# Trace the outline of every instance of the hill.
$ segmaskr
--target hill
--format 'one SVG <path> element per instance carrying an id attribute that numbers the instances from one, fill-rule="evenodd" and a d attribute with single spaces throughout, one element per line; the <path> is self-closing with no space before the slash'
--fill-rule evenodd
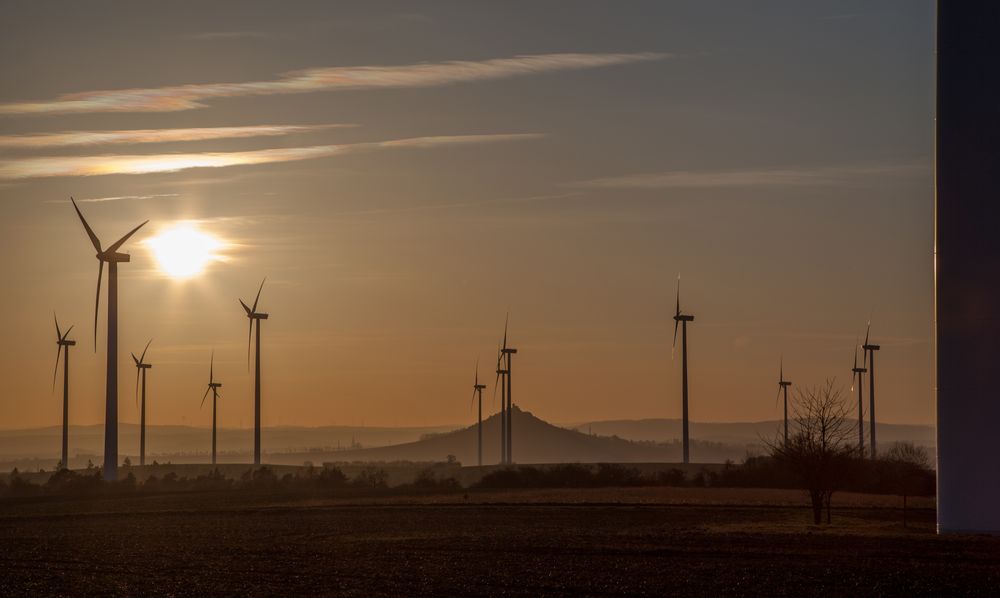
<path id="1" fill-rule="evenodd" d="M 574 462 L 593 463 L 603 462 L 636 463 L 679 462 L 682 454 L 680 443 L 674 441 L 663 444 L 630 441 L 619 437 L 591 435 L 575 430 L 554 426 L 515 406 L 512 413 L 513 431 L 514 461 L 521 464 Z M 475 465 L 477 461 L 477 425 L 451 432 L 435 435 L 418 441 L 388 446 L 337 452 L 336 459 L 344 461 L 442 461 L 451 456 L 466 465 Z M 699 441 L 692 441 L 692 461 L 718 463 L 728 458 L 739 459 L 745 454 L 746 446 L 725 446 Z M 495 415 L 483 421 L 483 464 L 496 464 L 500 454 L 500 417 Z"/>

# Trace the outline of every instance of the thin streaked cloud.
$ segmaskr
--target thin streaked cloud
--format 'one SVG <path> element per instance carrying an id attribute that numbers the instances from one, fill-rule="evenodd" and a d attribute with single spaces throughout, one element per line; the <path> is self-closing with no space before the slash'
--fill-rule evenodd
<path id="1" fill-rule="evenodd" d="M 189 39 L 209 41 L 218 40 L 251 39 L 264 39 L 274 37 L 271 33 L 260 31 L 220 31 L 218 32 L 207 32 L 185 35 Z"/>
<path id="2" fill-rule="evenodd" d="M 635 174 L 593 179 L 571 183 L 574 187 L 636 189 L 679 189 L 817 186 L 842 183 L 863 178 L 886 176 L 908 176 L 930 172 L 930 165 L 902 164 L 889 165 L 818 168 L 798 168 L 710 171 L 670 171 L 657 173 Z"/>
<path id="3" fill-rule="evenodd" d="M 427 148 L 536 139 L 545 136 L 537 133 L 519 133 L 515 134 L 495 134 L 422 137 L 350 144 L 284 148 L 234 152 L 198 153 L 148 155 L 111 155 L 21 158 L 0 162 L 0 179 L 14 179 L 71 176 L 91 176 L 117 174 L 143 174 L 173 172 L 195 168 L 215 168 L 306 160 L 354 152 L 401 148 Z"/>
<path id="4" fill-rule="evenodd" d="M 163 194 L 133 195 L 117 196 L 113 196 L 86 198 L 77 199 L 77 203 L 99 203 L 124 200 L 145 200 L 150 199 L 173 198 L 181 196 L 177 193 L 167 193 Z"/>
<path id="5" fill-rule="evenodd" d="M 321 124 L 317 125 L 265 125 L 195 128 L 120 130 L 70 131 L 51 133 L 11 135 L 0 135 L 0 147 L 20 149 L 116 144 L 157 143 L 274 136 L 313 132 L 334 128 L 352 127 L 357 125 L 349 124 Z"/>
<path id="6" fill-rule="evenodd" d="M 109 112 L 172 112 L 206 107 L 205 101 L 217 98 L 383 88 L 411 88 L 437 86 L 466 82 L 491 80 L 550 72 L 585 69 L 665 59 L 672 55 L 660 53 L 620 53 L 604 54 L 564 53 L 560 54 L 532 55 L 476 61 L 456 61 L 389 66 L 364 66 L 317 68 L 289 72 L 274 80 L 233 83 L 194 84 L 166 87 L 92 91 L 68 94 L 44 101 L 0 104 L 0 114 L 55 114 Z"/>

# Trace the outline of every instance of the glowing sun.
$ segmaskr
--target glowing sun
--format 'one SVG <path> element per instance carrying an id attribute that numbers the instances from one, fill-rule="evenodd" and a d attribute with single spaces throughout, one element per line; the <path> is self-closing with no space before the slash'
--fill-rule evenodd
<path id="1" fill-rule="evenodd" d="M 180 222 L 162 230 L 158 235 L 147 240 L 146 244 L 150 247 L 161 271 L 171 277 L 180 279 L 189 278 L 203 272 L 209 263 L 223 259 L 218 253 L 225 245 L 221 240 L 200 230 L 192 223 Z"/>

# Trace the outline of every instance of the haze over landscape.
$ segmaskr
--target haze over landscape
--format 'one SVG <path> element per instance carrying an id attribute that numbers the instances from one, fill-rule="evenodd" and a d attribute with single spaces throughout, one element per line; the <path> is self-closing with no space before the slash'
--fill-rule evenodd
<path id="1" fill-rule="evenodd" d="M 52 388 L 52 310 L 74 328 L 70 422 L 78 426 L 104 423 L 103 349 L 93 352 L 94 257 L 68 198 L 73 195 L 106 243 L 146 219 L 151 222 L 127 245 L 133 259 L 120 272 L 120 421 L 137 422 L 129 357 L 150 339 L 148 424 L 209 426 L 211 410 L 197 408 L 213 348 L 222 390 L 219 427 L 252 427 L 252 376 L 246 365 L 246 320 L 239 306 L 266 274 L 263 425 L 274 426 L 464 426 L 473 421 L 467 395 L 477 357 L 488 384 L 484 412 L 493 414 L 491 361 L 507 310 L 518 354 L 516 405 L 549 422 L 680 417 L 679 360 L 670 360 L 674 279 L 682 272 L 685 306 L 698 316 L 691 329 L 691 417 L 694 422 L 749 422 L 779 419 L 774 393 L 779 357 L 793 382 L 809 386 L 833 375 L 848 386 L 853 345 L 870 317 L 879 355 L 879 421 L 931 425 L 931 300 L 933 3 L 784 3 L 728 6 L 724 17 L 701 3 L 633 3 L 598 18 L 600 3 L 524 5 L 515 15 L 491 4 L 384 5 L 301 3 L 277 15 L 261 2 L 199 6 L 197 19 L 175 5 L 119 6 L 113 21 L 82 5 L 9 4 L 0 23 L 0 66 L 7 82 L 0 90 L 0 203 L 0 265 L 8 282 L 0 301 L 10 339 L 0 349 L 0 427 L 8 430 L 58 425 L 62 406 Z M 170 259 L 170 252 L 195 243 L 210 257 L 192 273 Z M 105 325 L 102 307 L 97 344 L 103 348 Z"/>

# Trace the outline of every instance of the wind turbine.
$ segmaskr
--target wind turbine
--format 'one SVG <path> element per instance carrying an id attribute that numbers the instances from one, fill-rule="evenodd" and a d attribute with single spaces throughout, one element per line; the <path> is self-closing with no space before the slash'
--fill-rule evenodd
<path id="1" fill-rule="evenodd" d="M 502 346 L 498 342 L 498 347 L 496 373 L 497 375 L 494 385 L 494 401 L 498 382 L 500 383 L 501 393 L 500 428 L 501 443 L 500 454 L 500 463 L 504 465 L 507 461 L 507 444 L 508 440 L 507 431 L 507 425 L 508 421 L 506 411 L 506 386 L 508 370 L 506 369 L 505 356 L 502 350 Z"/>
<path id="2" fill-rule="evenodd" d="M 63 356 L 63 414 L 62 437 L 62 448 L 60 466 L 61 469 L 68 469 L 68 398 L 69 394 L 68 390 L 69 372 L 69 347 L 74 346 L 77 342 L 68 339 L 69 334 L 73 327 L 72 325 L 63 334 L 60 330 L 57 318 L 54 313 L 55 326 L 57 333 L 57 355 L 53 377 L 53 392 L 58 371 L 60 355 L 65 349 Z"/>
<path id="3" fill-rule="evenodd" d="M 260 381 L 260 321 L 268 319 L 269 314 L 256 311 L 261 291 L 266 278 L 262 280 L 252 307 L 248 307 L 240 298 L 240 303 L 245 311 L 249 321 L 248 348 L 248 369 L 250 357 L 250 344 L 256 322 L 255 362 L 255 380 L 254 403 L 255 420 L 254 441 L 254 465 L 258 467 L 261 463 L 261 420 L 260 397 L 261 392 Z"/>
<path id="4" fill-rule="evenodd" d="M 864 451 L 864 424 L 863 401 L 863 381 L 864 375 L 867 371 L 867 367 L 858 367 L 857 358 L 858 345 L 856 341 L 855 347 L 854 362 L 852 370 L 852 386 L 851 390 L 853 393 L 855 380 L 857 381 L 858 397 L 858 422 L 859 444 L 859 454 L 863 455 Z"/>
<path id="5" fill-rule="evenodd" d="M 212 454 L 211 461 L 214 466 L 216 464 L 217 450 L 217 400 L 219 396 L 218 390 L 223 385 L 214 381 L 214 350 L 210 362 L 210 377 L 207 389 L 203 397 L 201 405 L 202 408 L 210 391 L 213 395 L 212 412 Z"/>
<path id="6" fill-rule="evenodd" d="M 479 363 L 477 359 L 474 388 L 473 399 L 474 402 L 478 396 L 478 465 L 482 467 L 482 390 L 487 386 L 478 382 L 478 367 Z"/>
<path id="7" fill-rule="evenodd" d="M 137 369 L 136 374 L 136 401 L 138 406 L 140 373 L 142 391 L 141 398 L 140 447 L 140 466 L 145 465 L 145 449 L 146 415 L 146 371 L 152 367 L 152 364 L 145 363 L 144 358 L 152 339 L 149 340 L 140 357 L 137 358 L 133 352 L 131 355 Z"/>
<path id="8" fill-rule="evenodd" d="M 687 464 L 690 462 L 689 441 L 688 374 L 687 343 L 687 323 L 694 321 L 694 315 L 682 314 L 679 298 L 680 277 L 678 274 L 676 300 L 676 309 L 674 317 L 675 324 L 673 345 L 675 349 L 679 324 L 681 328 L 682 344 L 682 411 L 683 463 Z"/>
<path id="9" fill-rule="evenodd" d="M 875 352 L 880 350 L 880 345 L 869 343 L 870 325 L 870 319 L 866 331 L 866 337 L 862 348 L 865 352 L 866 356 L 870 355 L 870 359 L 866 359 L 869 365 L 869 393 L 870 407 L 869 411 L 870 425 L 870 446 L 871 458 L 874 460 L 877 456 L 876 433 L 875 408 Z"/>
<path id="10" fill-rule="evenodd" d="M 506 435 L 506 463 L 513 463 L 512 454 L 512 363 L 512 356 L 517 353 L 517 349 L 513 348 L 507 346 L 507 337 L 509 318 L 509 312 L 505 321 L 504 335 L 501 353 L 505 358 L 506 365 L 505 369 L 506 377 L 506 425 L 505 429 Z"/>
<path id="11" fill-rule="evenodd" d="M 118 390 L 117 386 L 118 294 L 118 263 L 130 262 L 130 254 L 117 252 L 124 243 L 148 221 L 143 222 L 104 250 L 98 238 L 71 197 L 72 204 L 97 252 L 96 256 L 99 261 L 99 273 L 95 305 L 94 346 L 96 353 L 97 331 L 97 323 L 102 276 L 105 262 L 109 271 L 108 286 L 107 349 L 104 459 L 103 474 L 105 481 L 117 481 L 118 443 Z"/>
<path id="12" fill-rule="evenodd" d="M 786 381 L 783 376 L 783 357 L 781 358 L 779 369 L 778 394 L 775 400 L 783 394 L 784 414 L 784 444 L 787 448 L 788 444 L 789 429 L 788 426 L 788 387 L 792 385 L 791 381 Z"/>

